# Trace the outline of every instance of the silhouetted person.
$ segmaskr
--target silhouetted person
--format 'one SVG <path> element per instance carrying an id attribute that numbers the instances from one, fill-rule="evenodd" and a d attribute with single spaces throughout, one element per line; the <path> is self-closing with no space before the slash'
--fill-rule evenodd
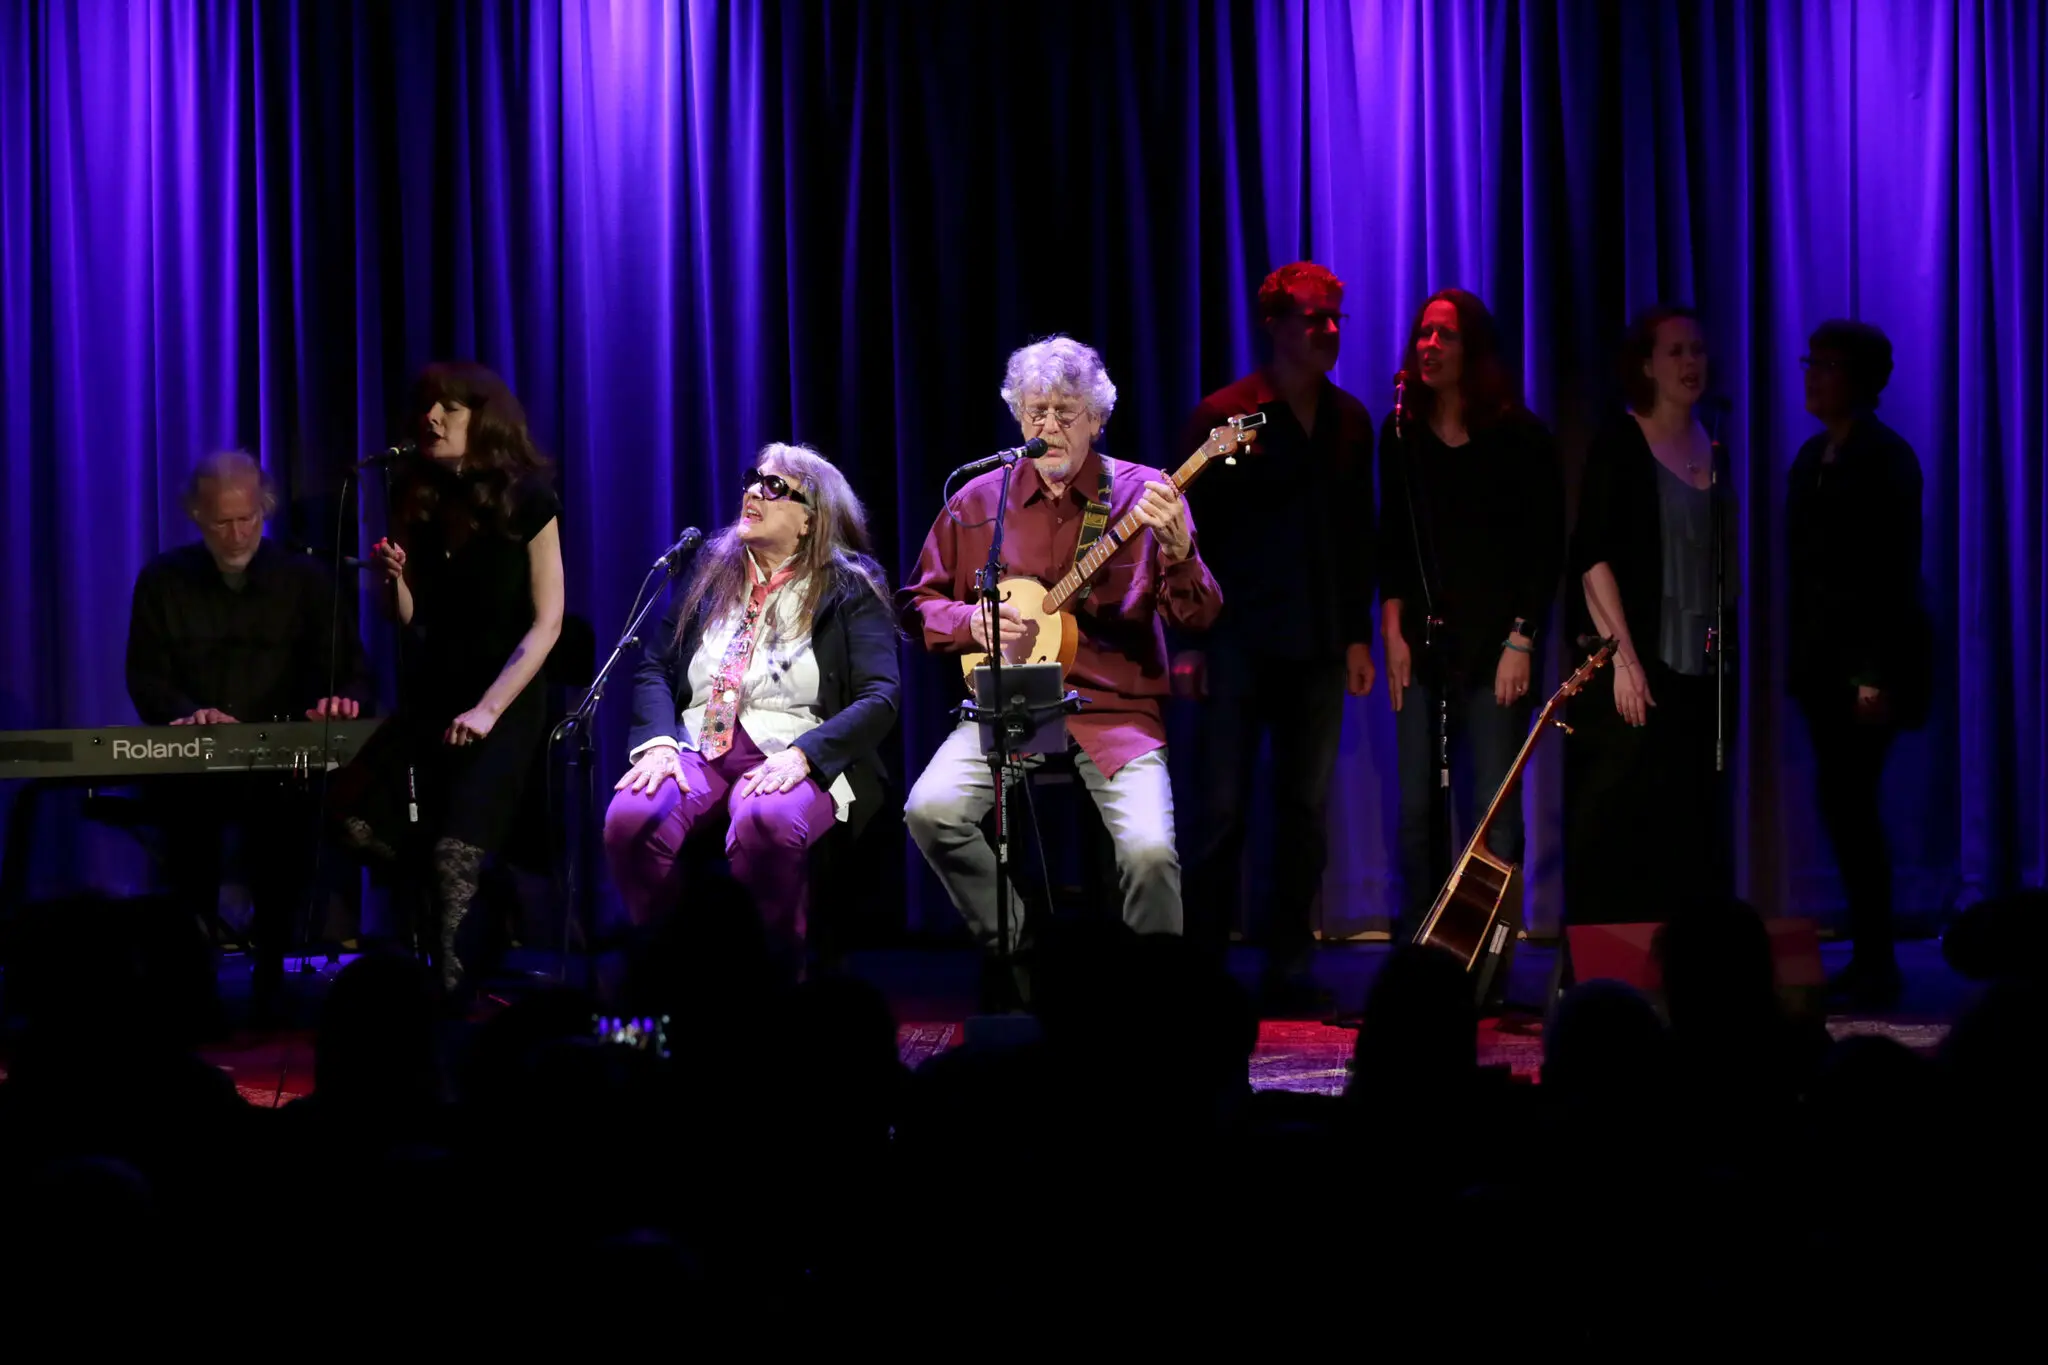
<path id="1" fill-rule="evenodd" d="M 1941 941 L 1944 959 L 1958 973 L 1977 982 L 2029 976 L 2039 979 L 2048 969 L 2048 959 L 2034 949 L 2034 937 L 2048 921 L 2048 890 L 2029 888 L 1973 904 L 1952 918 L 1944 930 Z"/>
<path id="2" fill-rule="evenodd" d="M 1902 985 L 1895 959 L 1891 857 L 1881 809 L 1881 782 L 1886 755 L 1899 731 L 1918 727 L 1926 715 L 1933 666 L 1931 636 L 1921 599 L 1923 474 L 1913 446 L 1874 415 L 1893 370 L 1893 346 L 1881 330 L 1861 321 L 1829 320 L 1815 329 L 1804 357 L 1806 409 L 1826 428 L 1802 444 L 1790 470 L 1785 517 L 1790 692 L 1804 715 L 1814 752 L 1818 806 L 1840 873 L 1854 947 L 1851 964 L 1829 984 L 1833 997 L 1864 1008 L 1885 1008 L 1896 1002 Z"/>
<path id="3" fill-rule="evenodd" d="M 443 1099 L 442 1077 L 436 1036 L 437 1014 L 432 976 L 416 958 L 394 954 L 373 954 L 358 959 L 337 976 L 323 1005 L 315 1050 L 315 1102 L 331 1112 L 349 1112 L 370 1120 L 398 1123 L 416 1122 L 439 1107 Z"/>
<path id="4" fill-rule="evenodd" d="M 1790 1022 L 1778 997 L 1769 937 L 1760 916 L 1747 905 L 1686 912 L 1660 928 L 1652 947 L 1659 961 L 1684 1098 L 1701 1107 L 1703 1115 L 1715 1121 L 1780 1123 L 1826 1044 L 1826 1033 Z"/>
<path id="5" fill-rule="evenodd" d="M 1580 983 L 1558 1001 L 1544 1027 L 1541 1084 L 1546 1095 L 1560 1102 L 1601 1111 L 1640 1106 L 1661 1092 L 1668 1056 L 1665 1026 L 1648 999 L 1627 983 L 1603 979 Z"/>
<path id="6" fill-rule="evenodd" d="M 1442 949 L 1403 943 L 1392 952 L 1369 988 L 1354 1056 L 1351 1092 L 1360 1095 L 1385 1090 L 1407 1093 L 1451 1091 L 1469 1082 L 1477 1066 L 1477 1022 L 1470 979 L 1461 963 Z"/>

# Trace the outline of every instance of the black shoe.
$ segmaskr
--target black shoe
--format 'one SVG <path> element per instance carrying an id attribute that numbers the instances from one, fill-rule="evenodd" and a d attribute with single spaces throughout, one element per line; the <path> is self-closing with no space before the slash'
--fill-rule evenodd
<path id="1" fill-rule="evenodd" d="M 1262 982 L 1256 1003 L 1260 1018 L 1290 1020 L 1324 1019 L 1334 1014 L 1334 1002 L 1330 993 L 1305 974 L 1290 974 L 1282 976 L 1269 976 Z"/>
<path id="2" fill-rule="evenodd" d="M 1030 995 L 1028 969 L 1020 962 L 1013 962 L 991 952 L 983 955 L 979 991 L 980 1013 L 988 1016 L 1020 1012 L 1027 1008 Z"/>
<path id="3" fill-rule="evenodd" d="M 1830 1008 L 1847 1008 L 1863 1011 L 1885 1011 L 1896 1007 L 1903 993 L 1903 977 L 1895 962 L 1890 960 L 1874 965 L 1852 959 L 1848 966 L 1829 978 L 1824 996 Z"/>

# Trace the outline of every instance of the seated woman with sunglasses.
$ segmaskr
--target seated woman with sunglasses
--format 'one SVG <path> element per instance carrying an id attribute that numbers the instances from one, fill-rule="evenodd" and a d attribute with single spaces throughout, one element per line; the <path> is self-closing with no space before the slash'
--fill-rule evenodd
<path id="1" fill-rule="evenodd" d="M 606 819 L 605 845 L 614 878 L 636 923 L 647 923 L 671 909 L 681 892 L 680 858 L 686 842 L 722 831 L 732 874 L 753 897 L 778 953 L 798 962 L 807 930 L 808 851 L 837 821 L 858 823 L 880 806 L 883 771 L 876 750 L 892 726 L 899 701 L 898 632 L 880 567 L 869 558 L 865 511 L 842 474 L 818 453 L 800 445 L 769 444 L 744 476 L 741 516 L 699 552 L 687 589 L 679 595 L 636 670 L 630 743 L 633 768 L 620 780 Z"/>

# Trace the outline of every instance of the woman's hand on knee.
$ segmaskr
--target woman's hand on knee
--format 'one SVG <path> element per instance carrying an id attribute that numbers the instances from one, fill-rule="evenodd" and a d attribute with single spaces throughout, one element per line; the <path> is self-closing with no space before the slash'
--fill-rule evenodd
<path id="1" fill-rule="evenodd" d="M 754 794 L 773 794 L 790 790 L 804 781 L 810 773 L 808 757 L 798 748 L 790 747 L 769 758 L 743 775 L 738 785 L 738 794 L 743 797 Z"/>
<path id="2" fill-rule="evenodd" d="M 628 772 L 615 784 L 615 790 L 653 795 L 657 793 L 662 782 L 673 779 L 680 793 L 687 794 L 691 790 L 682 769 L 678 749 L 663 745 L 644 751 Z"/>

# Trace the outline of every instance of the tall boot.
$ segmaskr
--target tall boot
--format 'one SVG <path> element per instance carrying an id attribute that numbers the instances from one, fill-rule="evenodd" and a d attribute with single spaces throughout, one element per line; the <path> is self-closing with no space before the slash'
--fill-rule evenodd
<path id="1" fill-rule="evenodd" d="M 464 969 L 456 950 L 458 934 L 476 894 L 484 851 L 481 847 L 445 837 L 434 845 L 433 862 L 438 918 L 438 948 L 436 960 L 444 993 L 452 999 L 463 983 Z"/>

